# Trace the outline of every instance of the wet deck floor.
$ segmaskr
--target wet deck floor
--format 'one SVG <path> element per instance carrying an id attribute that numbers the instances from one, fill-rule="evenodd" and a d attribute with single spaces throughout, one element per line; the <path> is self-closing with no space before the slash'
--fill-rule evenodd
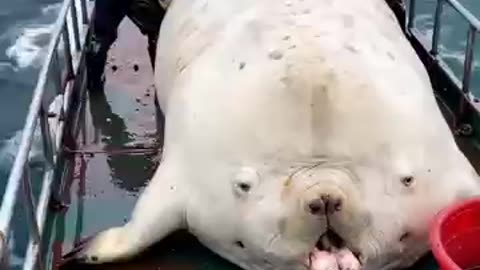
<path id="1" fill-rule="evenodd" d="M 54 270 L 62 255 L 71 250 L 75 243 L 103 229 L 125 223 L 129 217 L 138 196 L 147 184 L 158 163 L 159 153 L 134 154 L 104 153 L 96 153 L 92 155 L 76 155 L 74 159 L 75 167 L 71 181 L 64 192 L 62 198 L 69 207 L 50 220 L 49 233 L 51 237 L 49 249 L 53 251 L 47 260 Z M 125 146 L 139 145 L 153 146 L 158 145 L 161 140 L 157 134 L 158 127 L 154 102 L 154 93 L 152 72 L 148 56 L 146 39 L 129 20 L 125 20 L 121 26 L 118 39 L 110 51 L 106 72 L 105 94 L 100 93 L 90 97 L 86 104 L 85 127 L 80 133 L 78 140 L 80 150 L 96 152 L 108 149 L 117 150 Z M 180 232 L 173 235 L 158 245 L 153 247 L 143 255 L 128 263 L 96 267 L 76 266 L 61 267 L 61 269 L 193 269 L 238 269 L 201 246 L 190 234 Z"/>
<path id="2" fill-rule="evenodd" d="M 54 266 L 62 255 L 70 251 L 76 242 L 101 230 L 124 223 L 128 218 L 137 199 L 152 175 L 157 165 L 157 154 L 105 154 L 101 153 L 90 156 L 75 156 L 76 168 L 70 184 L 64 195 L 66 202 L 69 206 L 67 210 L 60 213 L 51 221 L 51 239 L 49 248 L 53 250 L 48 261 Z M 154 144 L 158 142 L 152 73 L 148 59 L 146 40 L 133 25 L 130 21 L 126 20 L 121 26 L 117 43 L 111 48 L 104 95 L 98 95 L 88 101 L 85 123 L 86 128 L 79 139 L 81 148 L 94 151 L 109 148 L 115 149 L 133 143 Z M 92 267 L 80 266 L 68 266 L 61 269 L 178 269 L 239 269 L 200 245 L 193 237 L 185 233 L 176 233 L 131 262 L 119 264 Z M 479 152 L 467 149 L 474 161 L 480 160 Z M 428 261 L 415 269 L 430 269 L 436 267 Z"/>

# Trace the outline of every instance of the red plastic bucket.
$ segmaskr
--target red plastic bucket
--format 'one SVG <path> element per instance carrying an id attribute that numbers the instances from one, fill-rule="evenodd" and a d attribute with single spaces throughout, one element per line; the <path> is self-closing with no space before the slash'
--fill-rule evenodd
<path id="1" fill-rule="evenodd" d="M 475 197 L 452 205 L 440 211 L 433 221 L 430 233 L 430 242 L 433 254 L 441 270 L 471 270 L 476 269 L 480 270 L 480 197 Z"/>

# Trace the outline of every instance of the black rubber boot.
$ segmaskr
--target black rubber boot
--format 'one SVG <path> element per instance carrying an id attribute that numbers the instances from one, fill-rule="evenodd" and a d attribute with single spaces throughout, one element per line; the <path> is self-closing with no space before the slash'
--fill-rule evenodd
<path id="1" fill-rule="evenodd" d="M 108 54 L 108 50 L 110 46 L 97 40 L 93 36 L 89 43 L 86 54 L 87 76 L 87 87 L 89 91 L 94 92 L 103 91 L 103 89 L 105 78 L 104 71 L 107 58 Z"/>
<path id="2" fill-rule="evenodd" d="M 107 61 L 108 51 L 117 38 L 117 29 L 121 22 L 126 16 L 129 8 L 133 1 L 131 0 L 96 0 L 93 18 L 93 30 L 86 54 L 86 58 L 88 82 L 87 85 L 90 91 L 102 91 L 105 78 L 104 73 L 105 65 Z"/>
<path id="3" fill-rule="evenodd" d="M 151 64 L 153 70 L 155 70 L 156 51 L 157 47 L 157 36 L 151 37 L 149 35 L 148 42 L 148 51 Z"/>

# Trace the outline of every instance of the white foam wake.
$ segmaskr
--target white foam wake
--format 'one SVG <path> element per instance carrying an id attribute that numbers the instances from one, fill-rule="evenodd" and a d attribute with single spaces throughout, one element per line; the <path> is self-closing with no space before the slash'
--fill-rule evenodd
<path id="1" fill-rule="evenodd" d="M 17 36 L 13 43 L 6 51 L 6 55 L 15 63 L 18 68 L 25 68 L 30 67 L 39 68 L 45 60 L 49 41 L 54 30 L 54 26 L 55 20 L 52 19 L 50 23 L 44 24 L 29 24 L 18 30 L 11 31 L 13 35 Z M 41 13 L 41 18 L 56 18 L 62 6 L 62 3 L 56 3 L 42 8 Z M 71 41 L 71 50 L 73 53 L 73 39 L 74 37 L 71 17 L 69 10 L 67 17 L 67 22 L 69 30 L 69 37 Z M 80 10 L 80 0 L 74 0 L 77 11 L 81 11 Z M 79 12 L 77 12 L 78 20 L 83 23 L 82 17 Z M 63 41 L 61 39 L 60 44 L 60 52 L 63 48 Z M 92 7 L 90 1 L 87 2 L 89 11 Z M 82 27 L 80 31 L 84 30 Z"/>
<path id="2" fill-rule="evenodd" d="M 24 28 L 19 35 L 19 37 L 15 40 L 14 44 L 7 48 L 6 54 L 10 59 L 14 60 L 15 64 L 20 68 L 25 68 L 30 66 L 39 67 L 43 62 L 46 52 L 46 46 L 40 43 L 41 40 L 46 38 L 46 36 L 50 36 L 53 29 L 53 25 L 36 25 L 30 27 Z"/>
<path id="3" fill-rule="evenodd" d="M 2 167 L 6 169 L 12 167 L 13 163 L 18 152 L 19 148 L 22 138 L 22 131 L 17 131 L 12 137 L 8 139 L 3 142 L 0 148 L 0 163 Z M 37 122 L 36 128 L 34 132 L 30 150 L 28 158 L 28 162 L 32 165 L 45 163 L 45 157 L 43 153 L 43 144 L 40 123 Z M 64 95 L 59 95 L 54 98 L 49 107 L 49 112 L 56 115 L 59 115 L 63 101 Z M 58 124 L 58 118 L 49 118 L 48 120 L 52 142 L 56 136 L 55 132 L 55 128 Z"/>

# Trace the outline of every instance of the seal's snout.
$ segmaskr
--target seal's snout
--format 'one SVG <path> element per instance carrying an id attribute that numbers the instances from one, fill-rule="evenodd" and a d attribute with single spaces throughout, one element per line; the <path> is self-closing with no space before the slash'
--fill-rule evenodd
<path id="1" fill-rule="evenodd" d="M 318 183 L 314 186 L 307 189 L 305 196 L 305 209 L 310 215 L 319 216 L 334 216 L 343 215 L 342 213 L 348 208 L 349 202 L 347 202 L 347 198 L 349 198 L 343 188 L 334 183 L 323 181 Z"/>
<path id="2" fill-rule="evenodd" d="M 313 215 L 331 215 L 335 213 L 336 212 L 341 211 L 343 202 L 343 200 L 340 196 L 333 194 L 328 193 L 324 193 L 319 196 L 319 198 L 312 199 L 308 204 L 308 211 Z"/>
<path id="3" fill-rule="evenodd" d="M 345 214 L 351 212 L 349 208 L 351 207 L 356 191 L 352 180 L 352 176 L 344 170 L 335 168 L 327 168 L 319 167 L 303 171 L 296 176 L 296 180 L 295 184 L 300 192 L 296 193 L 301 195 L 302 205 L 307 214 L 317 216 L 334 215 L 336 216 Z"/>

